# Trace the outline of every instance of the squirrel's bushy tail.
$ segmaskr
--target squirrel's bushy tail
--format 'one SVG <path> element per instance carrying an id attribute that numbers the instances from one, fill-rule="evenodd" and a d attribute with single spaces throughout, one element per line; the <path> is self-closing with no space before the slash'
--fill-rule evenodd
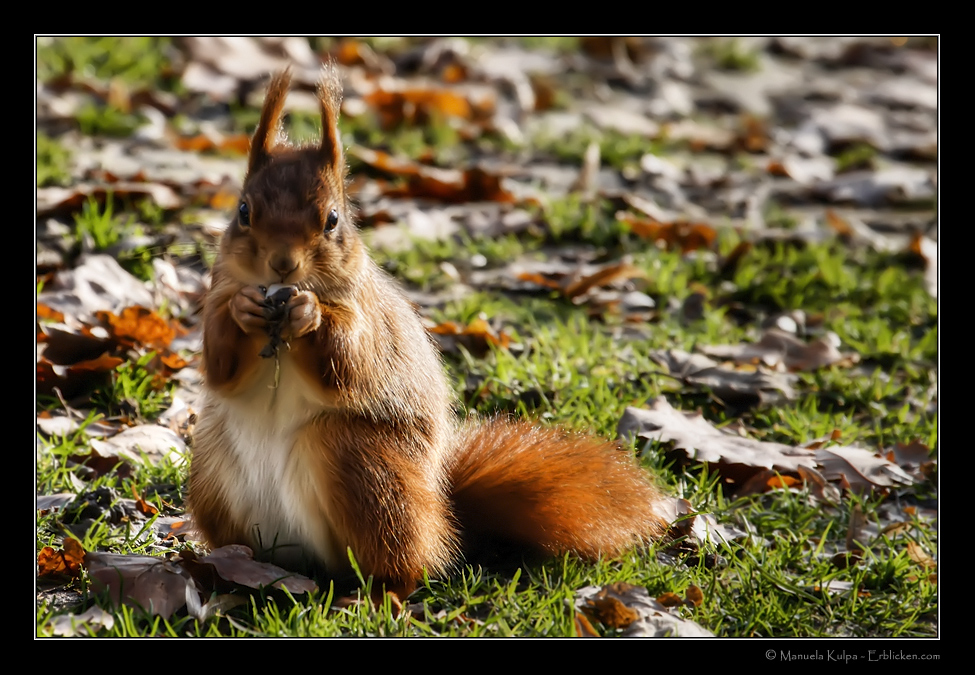
<path id="1" fill-rule="evenodd" d="M 617 555 L 634 546 L 659 538 L 666 532 L 666 525 L 654 512 L 654 503 L 663 498 L 645 471 L 614 443 L 518 421 L 498 419 L 468 425 L 462 429 L 460 443 L 450 467 L 451 497 L 465 546 L 481 552 L 497 545 L 505 550 L 550 555 L 571 551 L 587 559 Z"/>

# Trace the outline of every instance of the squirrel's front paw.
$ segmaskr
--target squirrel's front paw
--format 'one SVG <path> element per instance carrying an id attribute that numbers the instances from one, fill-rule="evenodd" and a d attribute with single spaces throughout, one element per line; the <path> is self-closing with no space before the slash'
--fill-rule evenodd
<path id="1" fill-rule="evenodd" d="M 245 286 L 233 295 L 230 301 L 230 315 L 234 322 L 247 334 L 252 334 L 263 331 L 267 323 L 264 314 L 264 294 L 257 286 Z"/>
<path id="2" fill-rule="evenodd" d="M 288 303 L 288 323 L 291 338 L 298 338 L 318 329 L 322 320 L 322 312 L 320 304 L 315 294 L 309 291 L 301 291 L 291 298 Z"/>

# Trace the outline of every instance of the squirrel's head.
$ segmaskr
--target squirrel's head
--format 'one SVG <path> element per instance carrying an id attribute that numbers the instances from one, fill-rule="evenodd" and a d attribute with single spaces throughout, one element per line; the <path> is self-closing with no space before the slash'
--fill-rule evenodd
<path id="1" fill-rule="evenodd" d="M 221 252 L 237 278 L 244 283 L 269 285 L 273 283 L 291 284 L 324 295 L 341 292 L 355 279 L 364 257 L 364 251 L 353 221 L 346 194 L 346 168 L 337 121 L 342 97 L 340 80 L 334 65 L 326 64 L 318 89 L 322 122 L 322 137 L 319 144 L 301 147 L 292 146 L 282 139 L 280 130 L 283 104 L 291 82 L 291 73 L 287 70 L 277 73 L 270 82 L 258 126 L 252 140 L 248 169 L 236 214 L 223 239 Z"/>

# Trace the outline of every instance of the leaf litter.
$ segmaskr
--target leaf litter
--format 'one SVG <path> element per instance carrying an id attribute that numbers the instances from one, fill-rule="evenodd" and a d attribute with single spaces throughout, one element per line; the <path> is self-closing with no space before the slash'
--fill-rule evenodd
<path id="1" fill-rule="evenodd" d="M 604 587 L 591 586 L 581 589 L 576 593 L 575 600 L 576 609 L 590 619 L 621 632 L 625 637 L 714 637 L 712 633 L 692 620 L 681 617 L 679 609 L 685 602 L 678 598 L 676 605 L 667 597 L 651 598 L 645 587 L 620 582 Z M 699 590 L 689 590 L 689 596 L 695 599 L 687 601 L 693 606 L 699 603 Z"/>
<path id="2" fill-rule="evenodd" d="M 923 49 L 890 49 L 886 39 L 758 38 L 755 46 L 773 66 L 765 72 L 733 72 L 718 78 L 691 58 L 695 41 L 681 38 L 586 38 L 579 54 L 559 55 L 497 42 L 471 47 L 464 40 L 431 39 L 389 56 L 355 39 L 342 39 L 332 49 L 346 76 L 346 117 L 372 116 L 387 128 L 443 122 L 465 140 L 492 136 L 526 142 L 546 125 L 592 130 L 581 171 L 539 151 L 526 162 L 468 162 L 463 167 L 441 165 L 430 156 L 409 157 L 391 148 L 354 145 L 349 153 L 380 176 L 357 181 L 364 226 L 390 232 L 384 223 L 410 224 L 433 240 L 480 233 L 490 236 L 545 227 L 548 198 L 578 192 L 587 200 L 608 199 L 620 209 L 615 215 L 635 236 L 687 255 L 714 252 L 721 228 L 732 226 L 748 237 L 721 265 L 730 273 L 750 248 L 767 238 L 821 241 L 830 238 L 915 257 L 932 296 L 937 294 L 936 159 L 937 59 Z M 243 172 L 246 133 L 202 121 L 209 103 L 258 93 L 265 73 L 290 63 L 299 86 L 293 110 L 312 104 L 320 58 L 302 38 L 188 38 L 179 39 L 180 78 L 190 96 L 135 90 L 81 79 L 38 84 L 38 122 L 51 127 L 73 120 L 80 94 L 131 109 L 145 105 L 147 124 L 132 138 L 69 139 L 76 147 L 70 185 L 38 187 L 38 267 L 45 269 L 44 290 L 38 295 L 38 392 L 77 400 L 135 354 L 159 351 L 157 373 L 186 385 L 164 426 L 132 426 L 133 420 L 97 421 L 84 429 L 92 471 L 122 471 L 127 463 L 181 454 L 192 423 L 196 374 L 191 350 L 199 338 L 192 319 L 206 286 L 205 268 L 170 255 L 152 260 L 156 279 L 147 283 L 126 272 L 111 255 L 74 255 L 64 243 L 63 219 L 91 198 L 145 201 L 171 216 L 193 213 L 178 241 L 213 243 L 212 221 L 233 206 Z M 628 409 L 619 431 L 665 444 L 686 458 L 722 472 L 739 494 L 802 487 L 828 501 L 841 491 L 892 492 L 937 474 L 927 447 L 870 450 L 828 443 L 815 449 L 763 443 L 711 426 L 699 414 L 679 412 L 658 398 L 638 423 Z M 669 349 L 652 355 L 683 390 L 705 392 L 734 412 L 796 398 L 795 372 L 850 365 L 858 360 L 828 336 L 810 339 L 772 328 L 752 344 L 703 346 L 699 355 Z M 620 312 L 634 323 L 653 322 L 663 310 L 646 291 L 645 273 L 625 257 L 596 263 L 550 248 L 550 259 L 460 274 L 470 287 L 547 294 L 587 307 L 594 316 Z M 467 325 L 429 323 L 446 352 L 463 346 L 477 356 L 511 341 L 502 324 L 483 316 Z M 172 587 L 172 595 L 148 600 L 166 611 L 186 605 L 195 617 L 214 612 L 185 578 L 178 561 L 151 573 L 152 585 Z M 741 536 L 686 504 L 675 503 L 672 518 L 684 536 L 712 542 Z M 552 107 L 566 69 L 618 83 L 588 100 Z M 606 144 L 627 134 L 675 147 L 672 153 L 644 152 L 620 168 Z M 814 215 L 796 229 L 766 228 L 763 214 L 770 203 L 792 203 Z M 71 435 L 83 424 L 77 416 L 49 417 L 39 413 L 37 427 L 47 437 Z M 842 151 L 859 143 L 877 155 L 853 172 L 839 166 Z M 694 322 L 707 310 L 707 296 L 691 293 L 681 305 L 682 316 Z M 176 516 L 156 517 L 158 537 L 181 535 L 187 523 Z M 64 495 L 37 495 L 40 510 L 70 508 Z M 780 53 L 810 59 L 802 68 L 781 67 Z M 732 154 L 744 151 L 759 174 L 734 166 Z M 857 79 L 862 67 L 875 69 L 867 87 Z M 714 119 L 689 119 L 698 105 Z M 155 314 L 165 302 L 176 322 Z M 174 127 L 177 112 L 192 129 Z M 915 545 L 911 558 L 927 565 Z M 777 113 L 793 119 L 778 126 Z M 80 494 L 85 485 L 71 475 Z"/>
<path id="3" fill-rule="evenodd" d="M 242 589 L 276 588 L 297 595 L 315 591 L 318 587 L 312 580 L 268 563 L 254 561 L 252 551 L 246 546 L 235 545 L 218 548 L 203 556 L 198 556 L 190 550 L 184 550 L 166 557 L 84 551 L 77 539 L 68 537 L 60 551 L 46 546 L 38 556 L 38 573 L 40 577 L 77 576 L 83 566 L 96 593 L 105 593 L 113 606 L 126 605 L 167 619 L 186 605 L 201 622 L 215 613 L 246 602 L 244 596 L 231 594 Z M 101 619 L 102 614 L 75 616 L 78 624 Z M 55 624 L 55 630 L 65 630 L 64 624 Z M 213 598 L 205 603 L 203 598 Z"/>
<path id="4" fill-rule="evenodd" d="M 745 485 L 754 477 L 768 471 L 802 480 L 812 469 L 828 482 L 838 484 L 842 489 L 857 492 L 890 489 L 914 484 L 914 479 L 900 467 L 876 452 L 857 447 L 835 446 L 812 449 L 747 438 L 733 432 L 715 427 L 699 413 L 689 413 L 674 409 L 663 397 L 648 402 L 646 409 L 628 407 L 619 424 L 619 436 L 625 440 L 637 440 L 642 448 L 648 448 L 647 441 L 665 444 L 682 456 L 684 460 L 705 464 L 720 473 L 731 487 Z M 769 487 L 789 487 L 788 483 L 772 482 Z"/>

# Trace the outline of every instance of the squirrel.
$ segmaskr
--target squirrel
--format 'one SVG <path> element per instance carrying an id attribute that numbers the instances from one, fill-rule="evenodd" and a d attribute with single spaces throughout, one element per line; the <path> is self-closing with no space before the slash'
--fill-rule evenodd
<path id="1" fill-rule="evenodd" d="M 652 507 L 662 498 L 650 475 L 614 442 L 508 419 L 459 422 L 440 356 L 418 314 L 394 281 L 372 261 L 357 230 L 346 189 L 346 165 L 337 123 L 343 91 L 335 65 L 325 64 L 318 92 L 322 124 L 321 143 L 297 148 L 280 137 L 282 110 L 292 77 L 287 69 L 272 76 L 249 154 L 247 171 L 235 217 L 222 236 L 202 314 L 205 397 L 194 434 L 187 506 L 197 529 L 209 545 L 248 544 L 258 555 L 289 569 L 322 569 L 333 577 L 350 572 L 349 550 L 365 577 L 404 598 L 425 575 L 448 575 L 470 547 L 489 550 L 496 544 L 524 554 L 557 555 L 569 551 L 587 559 L 616 555 L 662 536 L 667 527 Z"/>

